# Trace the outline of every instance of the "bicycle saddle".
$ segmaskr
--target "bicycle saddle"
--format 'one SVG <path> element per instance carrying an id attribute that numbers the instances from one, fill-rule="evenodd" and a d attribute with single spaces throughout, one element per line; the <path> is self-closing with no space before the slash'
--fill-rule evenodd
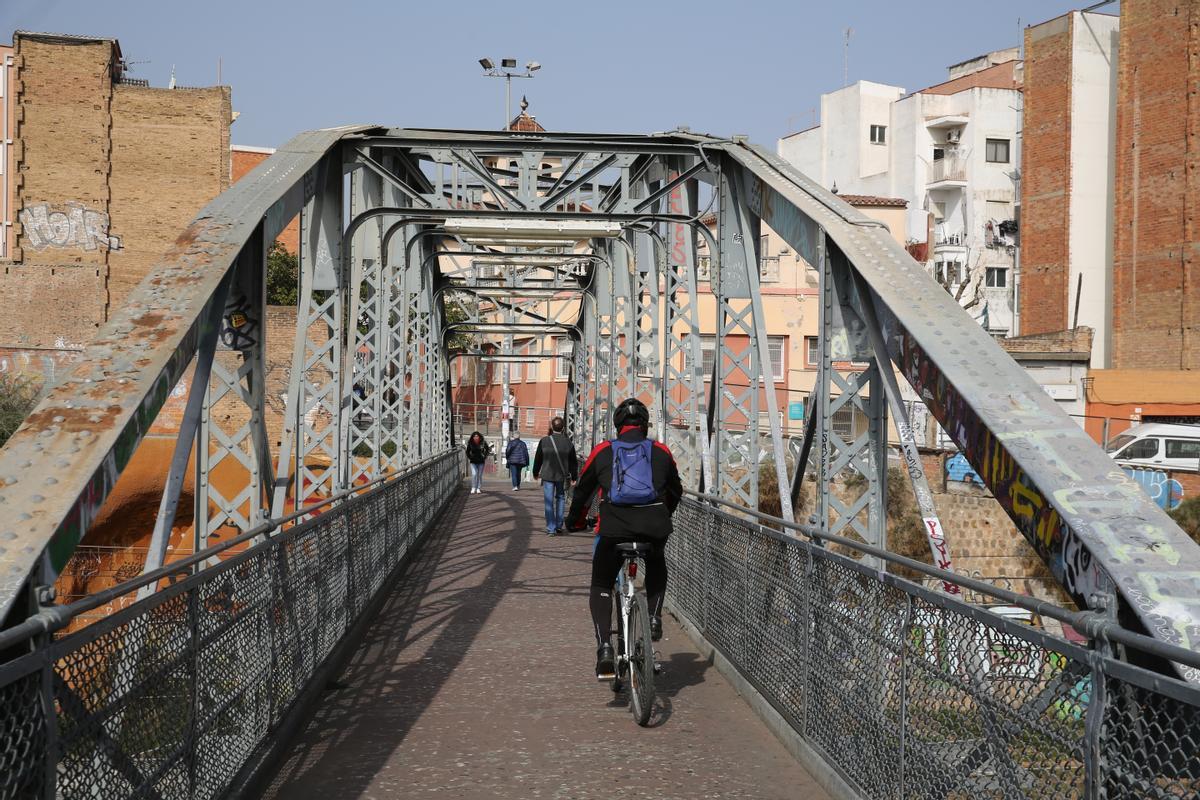
<path id="1" fill-rule="evenodd" d="M 641 542 L 635 542 L 633 543 L 621 543 L 617 544 L 616 549 L 621 553 L 627 555 L 636 556 L 649 554 L 652 549 L 652 544 Z"/>

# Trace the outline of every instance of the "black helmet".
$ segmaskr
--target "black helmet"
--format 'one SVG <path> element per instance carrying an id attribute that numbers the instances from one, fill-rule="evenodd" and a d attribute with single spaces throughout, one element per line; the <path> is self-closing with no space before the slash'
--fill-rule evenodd
<path id="1" fill-rule="evenodd" d="M 622 402 L 613 413 L 613 422 L 617 429 L 630 425 L 648 426 L 650 421 L 649 409 L 638 398 L 629 398 Z"/>

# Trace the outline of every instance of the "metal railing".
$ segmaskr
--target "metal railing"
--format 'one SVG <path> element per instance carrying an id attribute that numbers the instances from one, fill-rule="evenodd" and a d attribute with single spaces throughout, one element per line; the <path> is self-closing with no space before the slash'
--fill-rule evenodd
<path id="1" fill-rule="evenodd" d="M 966 160 L 955 157 L 949 157 L 935 160 L 929 165 L 928 176 L 928 182 L 933 183 L 944 181 L 966 181 Z"/>
<path id="2" fill-rule="evenodd" d="M 399 564 L 432 523 L 462 478 L 462 453 L 455 449 L 416 467 L 347 492 L 69 606 L 53 607 L 0 634 L 0 653 L 26 652 L 0 665 L 0 800 L 35 798 L 219 798 L 240 781 L 299 699 L 320 680 L 334 650 L 362 618 Z M 162 589 L 87 627 L 57 639 L 52 635 L 82 614 L 152 584 Z"/>
<path id="3" fill-rule="evenodd" d="M 804 527 L 729 505 L 710 496 L 688 496 L 675 513 L 675 532 L 668 545 L 671 608 L 695 628 L 763 696 L 804 741 L 856 791 L 866 798 L 1195 798 L 1200 792 L 1200 689 L 1107 655 L 1113 645 L 1141 655 L 1200 666 L 1200 655 L 1127 631 L 1095 612 L 1075 612 Z M 1069 624 L 1089 638 L 1089 650 L 825 549 L 822 542 L 854 548 L 878 559 L 939 578 Z"/>

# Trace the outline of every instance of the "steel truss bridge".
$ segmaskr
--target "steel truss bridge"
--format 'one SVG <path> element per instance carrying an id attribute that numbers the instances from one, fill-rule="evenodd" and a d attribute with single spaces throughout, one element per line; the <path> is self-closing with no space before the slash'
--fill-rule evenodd
<path id="1" fill-rule="evenodd" d="M 867 797 L 1194 797 L 1200 784 L 1200 551 L 909 256 L 886 230 L 766 151 L 747 142 L 677 131 L 649 136 L 420 130 L 356 126 L 304 132 L 204 209 L 3 450 L 0 466 L 0 797 L 221 797 L 240 792 L 360 629 L 462 480 L 448 369 L 455 357 L 520 364 L 513 338 L 542 341 L 539 358 L 567 360 L 567 397 L 562 412 L 580 451 L 610 434 L 609 409 L 629 395 L 651 406 L 655 428 L 676 454 L 688 491 L 671 545 L 671 607 L 686 628 L 737 674 L 842 790 Z M 890 416 L 937 565 L 949 566 L 955 531 L 941 531 L 896 376 L 911 385 L 1081 611 L 1010 594 L 888 553 L 885 507 Z M 51 589 L 172 391 L 190 373 L 190 391 L 143 576 L 70 605 L 56 605 Z M 773 390 L 757 248 L 766 224 L 819 273 L 819 376 L 801 448 L 789 449 Z M 268 246 L 295 215 L 300 215 L 300 295 L 281 431 L 269 424 L 265 332 L 265 262 Z M 1089 639 L 1085 647 L 1009 622 L 961 600 L 964 586 L 1072 625 Z M 167 544 L 194 451 L 194 555 L 166 564 Z M 696 251 L 707 249 L 716 326 L 703 331 Z M 756 512 L 764 469 L 783 487 L 780 519 Z M 830 491 L 833 477 L 850 469 L 865 477 L 865 492 L 852 502 Z M 806 520 L 793 514 L 805 471 L 816 472 L 817 506 Z M 868 421 L 860 436 L 839 435 L 832 417 L 850 407 Z M 234 463 L 247 477 L 233 492 L 208 477 Z M 997 646 L 1028 667 L 1016 674 L 994 666 Z M 931 590 L 896 575 L 902 566 L 942 581 Z M 716 338 L 711 375 L 703 374 L 702 335 Z M 100 608 L 113 613 L 83 628 L 76 618 Z"/>

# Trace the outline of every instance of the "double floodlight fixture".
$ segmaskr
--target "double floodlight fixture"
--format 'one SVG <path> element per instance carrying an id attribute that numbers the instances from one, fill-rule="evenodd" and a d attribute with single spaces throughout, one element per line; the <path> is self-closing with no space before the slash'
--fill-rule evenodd
<path id="1" fill-rule="evenodd" d="M 502 58 L 500 61 L 500 69 L 507 70 L 514 70 L 518 68 L 518 63 L 516 58 Z M 495 63 L 489 57 L 479 58 L 478 62 L 484 70 L 491 71 L 497 68 Z M 541 68 L 540 62 L 530 61 L 525 64 L 525 69 L 528 74 L 537 71 Z"/>
<path id="2" fill-rule="evenodd" d="M 445 220 L 444 227 L 447 233 L 464 237 L 470 242 L 470 237 L 492 240 L 500 238 L 508 240 L 531 240 L 569 242 L 595 238 L 616 238 L 622 233 L 622 225 L 615 221 L 596 219 L 558 219 L 546 220 L 515 217 L 469 218 L 449 218 Z"/>

